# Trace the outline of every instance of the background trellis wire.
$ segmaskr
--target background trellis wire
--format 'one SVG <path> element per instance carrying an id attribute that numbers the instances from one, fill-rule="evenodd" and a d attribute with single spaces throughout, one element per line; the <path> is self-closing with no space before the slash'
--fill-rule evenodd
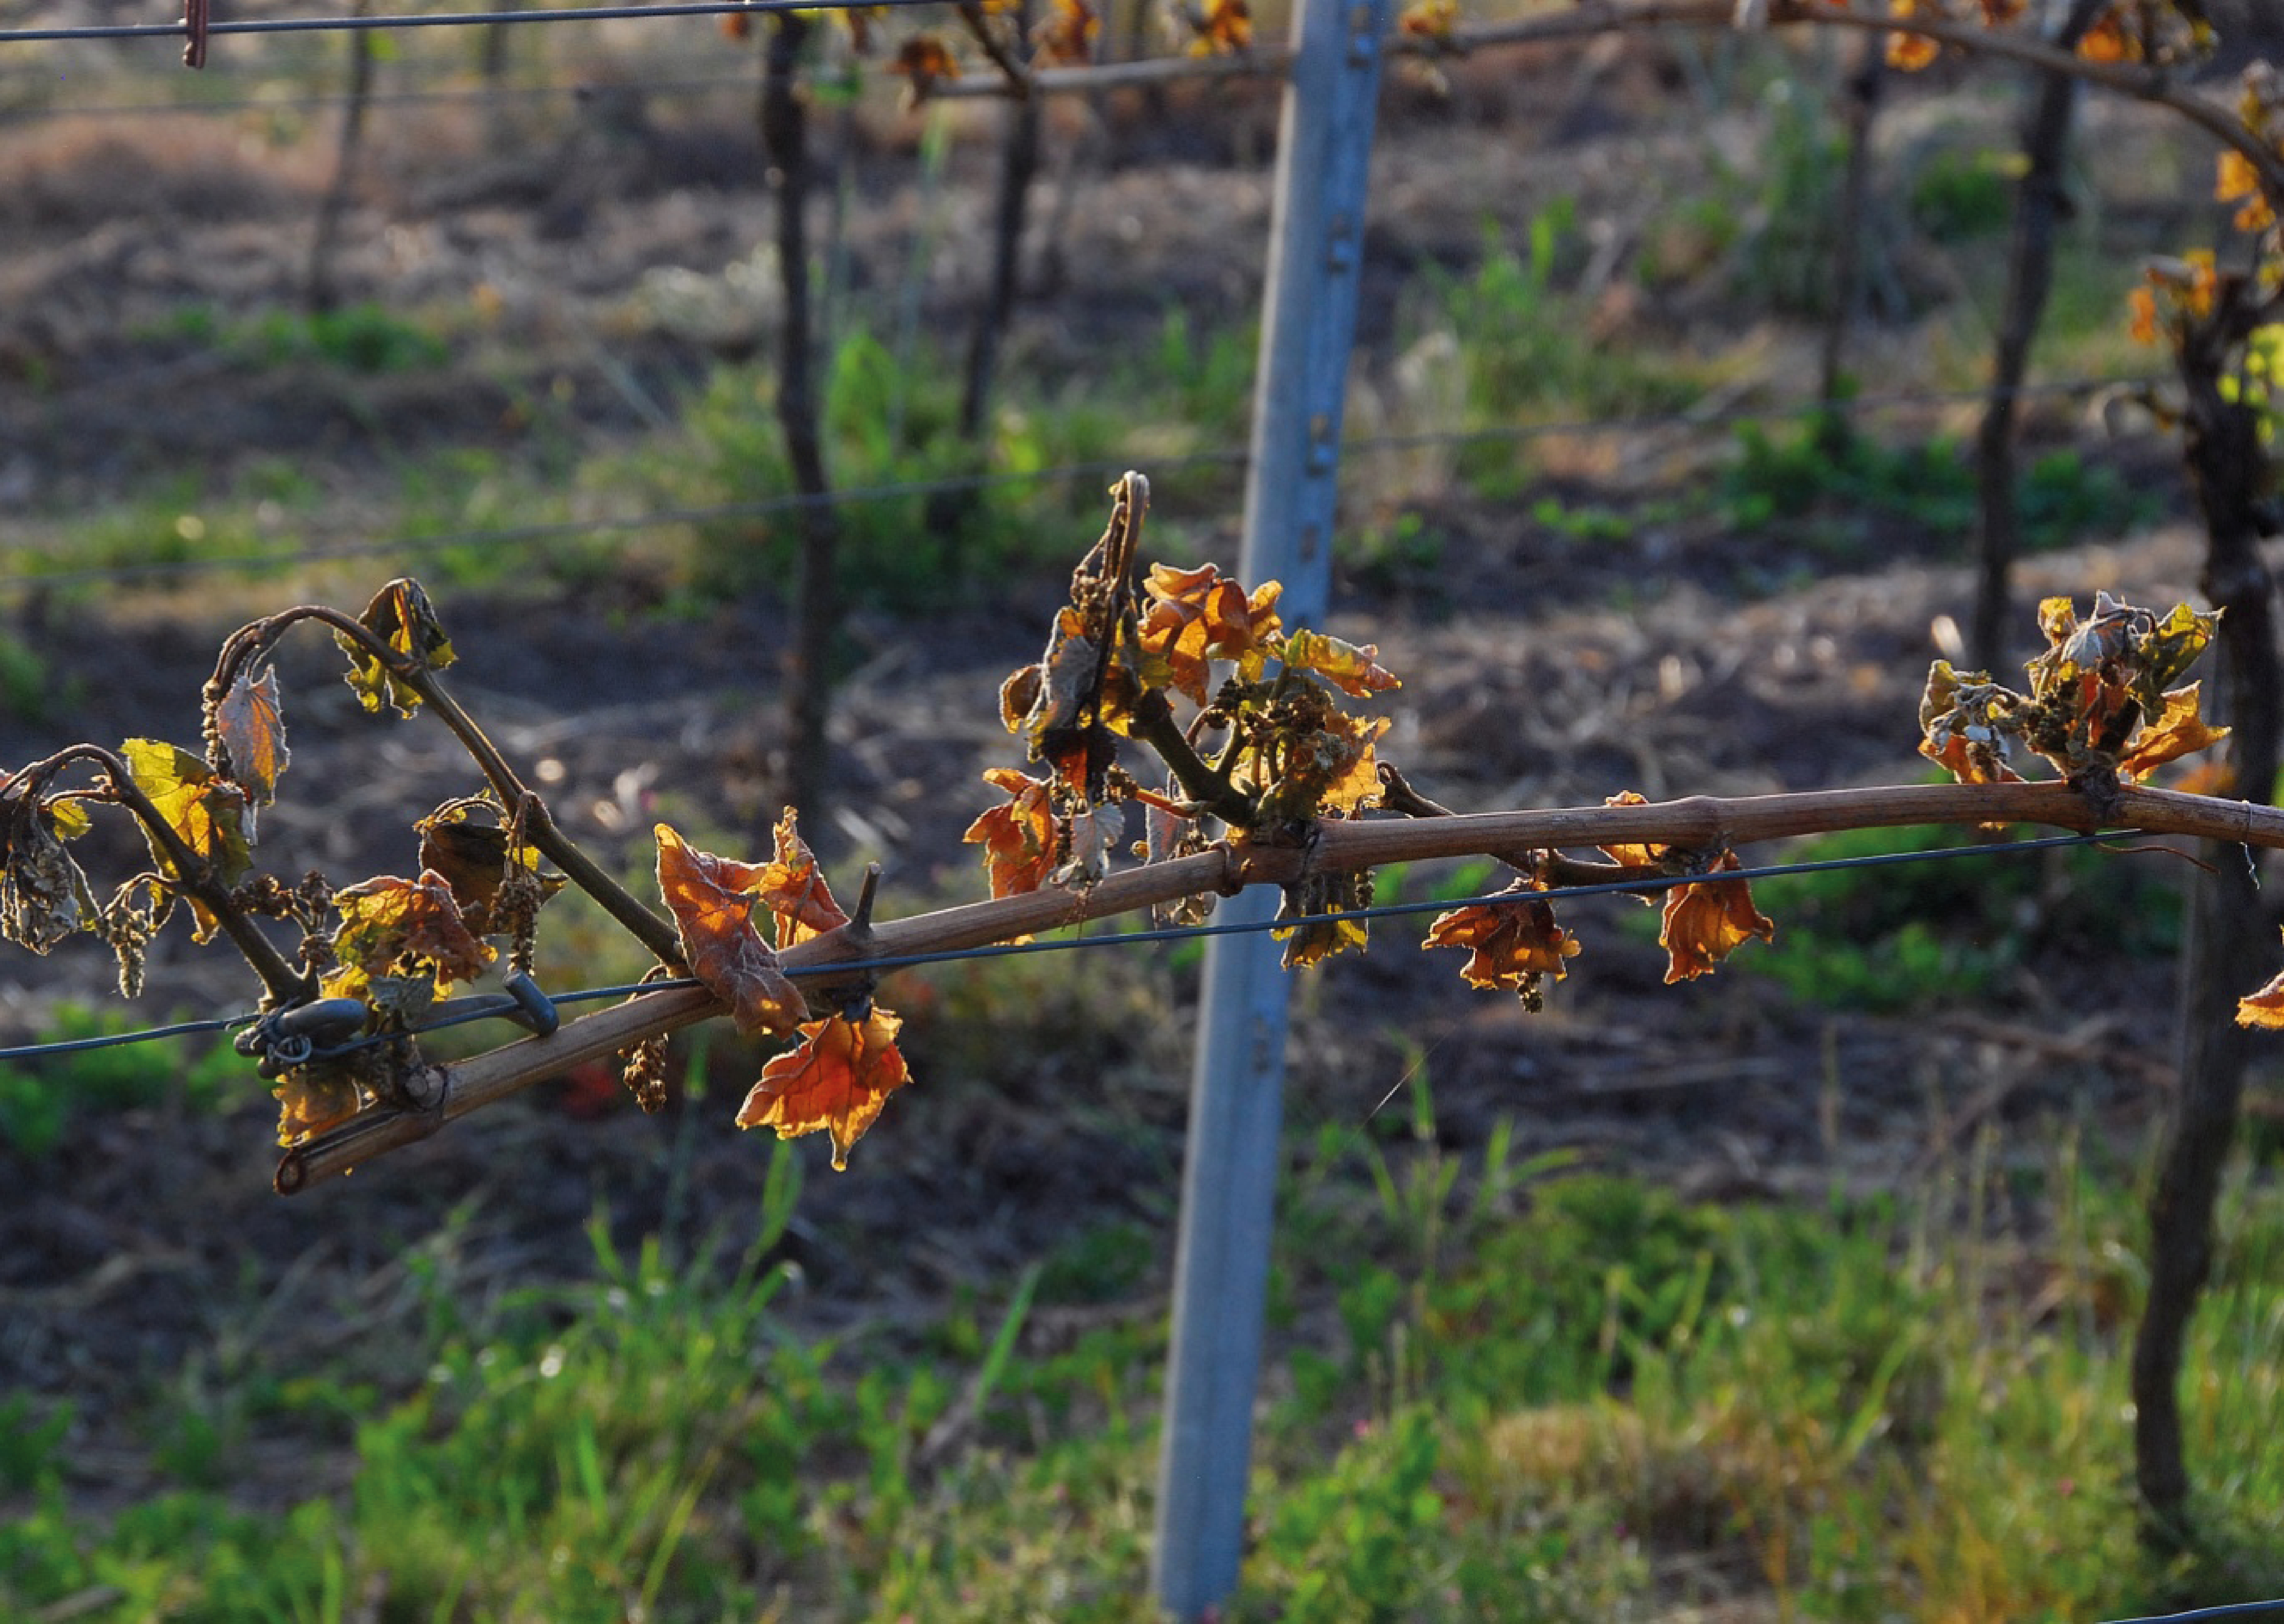
<path id="1" fill-rule="evenodd" d="M 533 546 L 556 541 L 730 520 L 765 519 L 820 506 L 841 508 L 913 498 L 1115 477 L 1134 464 L 1135 458 L 1107 458 L 1036 469 L 1010 470 L 836 488 L 820 496 L 792 493 L 732 502 L 429 533 L 239 556 L 212 555 L 119 565 L 0 574 L 0 590 L 164 579 L 480 547 Z M 1476 429 L 1378 434 L 1345 439 L 1340 447 L 1344 455 L 1365 457 L 1406 451 L 1670 429 L 1710 432 L 1751 424 L 1811 418 L 1828 408 L 1822 402 L 1506 425 Z M 2153 375 L 2048 380 L 2005 392 L 2021 400 L 2134 395 L 2161 388 L 2164 380 Z M 1988 402 L 1992 391 L 1886 392 L 1850 400 L 1852 413 L 1963 406 Z M 1146 458 L 1153 473 L 1209 468 L 1247 468 L 1252 458 L 1248 450 L 1231 449 Z M 34 557 L 44 550 L 35 546 L 18 549 Z"/>

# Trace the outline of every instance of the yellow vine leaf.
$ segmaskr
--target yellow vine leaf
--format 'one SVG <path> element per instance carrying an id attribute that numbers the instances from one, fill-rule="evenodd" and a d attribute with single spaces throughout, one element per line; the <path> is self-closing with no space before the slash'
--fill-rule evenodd
<path id="1" fill-rule="evenodd" d="M 1330 682 L 1351 697 L 1361 698 L 1401 687 L 1401 681 L 1377 663 L 1377 645 L 1357 645 L 1336 637 L 1302 629 L 1289 635 L 1278 652 L 1288 666 L 1312 672 Z"/>
<path id="2" fill-rule="evenodd" d="M 2159 766 L 2210 746 L 2230 735 L 2229 727 L 2215 728 L 2205 722 L 2200 713 L 2200 683 L 2194 683 L 2164 693 L 2164 708 L 2157 717 L 2145 722 L 2117 765 L 2120 775 L 2131 781 L 2143 782 Z"/>
<path id="3" fill-rule="evenodd" d="M 217 777 L 201 758 L 164 741 L 134 738 L 125 741 L 120 749 L 136 786 L 153 802 L 166 823 L 223 886 L 234 886 L 252 866 L 245 825 L 246 792 L 238 785 Z M 214 914 L 195 898 L 185 894 L 195 917 L 197 941 L 209 941 L 219 924 Z M 153 860 L 162 875 L 182 879 L 169 854 L 154 840 L 151 843 Z"/>
<path id="4" fill-rule="evenodd" d="M 337 1072 L 299 1070 L 279 1080 L 271 1089 L 280 1107 L 276 1137 L 280 1147 L 293 1148 L 355 1116 L 362 1107 L 362 1095 L 352 1079 Z"/>

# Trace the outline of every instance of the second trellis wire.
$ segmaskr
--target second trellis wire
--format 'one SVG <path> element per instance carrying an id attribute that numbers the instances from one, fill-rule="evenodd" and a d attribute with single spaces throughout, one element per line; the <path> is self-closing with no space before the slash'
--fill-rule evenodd
<path id="1" fill-rule="evenodd" d="M 789 977 L 847 976 L 939 964 L 1089 949 L 1187 941 L 1220 936 L 1291 929 L 1312 917 L 1371 920 L 1470 907 L 1663 891 L 1697 883 L 1741 883 L 1787 876 L 2043 851 L 2146 838 L 2143 832 L 2131 829 L 2011 841 L 1762 865 L 1701 875 L 1652 876 L 1524 893 L 1504 891 L 1469 897 L 1379 904 L 1328 915 L 1232 924 L 1205 924 L 981 946 L 785 968 Z M 258 1019 L 249 1014 L 186 1022 L 142 1031 L 0 1049 L 0 1062 L 36 1058 L 239 1027 Z M 375 1046 L 500 1015 L 516 1006 L 503 995 L 491 1006 L 471 1009 L 405 1032 L 378 1035 L 348 1047 Z M 698 986 L 692 978 L 590 988 L 551 995 L 558 1004 L 636 995 Z"/>

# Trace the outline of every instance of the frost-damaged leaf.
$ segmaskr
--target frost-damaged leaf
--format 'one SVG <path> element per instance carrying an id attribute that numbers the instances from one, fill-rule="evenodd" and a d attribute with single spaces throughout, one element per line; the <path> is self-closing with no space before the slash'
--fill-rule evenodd
<path id="1" fill-rule="evenodd" d="M 1033 779 L 1016 769 L 1000 768 L 985 771 L 984 779 L 1013 798 L 1008 804 L 989 808 L 976 818 L 962 836 L 966 842 L 982 844 L 994 899 L 1036 891 L 1054 865 L 1055 837 L 1048 781 Z"/>
<path id="2" fill-rule="evenodd" d="M 352 1078 L 341 1072 L 312 1069 L 292 1072 L 273 1085 L 273 1094 L 278 1102 L 278 1143 L 283 1147 L 294 1147 L 355 1116 L 362 1107 L 362 1094 Z"/>
<path id="3" fill-rule="evenodd" d="M 84 813 L 67 804 L 52 808 L 20 796 L 11 796 L 4 803 L 5 868 L 0 871 L 0 935 L 43 956 L 74 931 L 95 928 L 101 917 L 84 873 L 61 842 L 88 827 Z"/>
<path id="4" fill-rule="evenodd" d="M 335 893 L 332 903 L 342 917 L 331 942 L 337 963 L 322 981 L 325 995 L 356 997 L 398 1013 L 413 1013 L 426 998 L 481 974 L 496 955 L 468 929 L 445 878 L 427 870 L 414 879 L 383 875 Z"/>
<path id="5" fill-rule="evenodd" d="M 248 805 L 248 840 L 252 840 L 254 810 L 273 802 L 276 782 L 289 763 L 276 668 L 268 667 L 258 679 L 242 671 L 216 709 L 215 722 L 226 756 L 226 775 L 245 791 Z"/>
<path id="6" fill-rule="evenodd" d="M 1598 848 L 1611 861 L 1629 868 L 1640 869 L 1654 869 L 1662 864 L 1668 847 L 1656 844 L 1600 845 Z M 1605 806 L 1615 807 L 1643 806 L 1649 804 L 1646 797 L 1637 792 L 1626 791 L 1605 799 Z"/>
<path id="7" fill-rule="evenodd" d="M 906 38 L 887 65 L 887 71 L 910 80 L 914 95 L 924 95 L 935 82 L 958 80 L 962 74 L 958 60 L 945 42 L 936 34 L 924 33 Z"/>
<path id="8" fill-rule="evenodd" d="M 751 915 L 760 900 L 757 886 L 766 867 L 721 858 L 688 846 L 670 825 L 660 822 L 654 831 L 659 847 L 658 875 L 661 894 L 678 926 L 684 958 L 692 974 L 728 1006 L 739 1034 L 782 1035 L 794 1028 L 807 1011 L 803 996 L 780 969 L 777 956 L 753 925 Z"/>
<path id="9" fill-rule="evenodd" d="M 1280 628 L 1275 608 L 1282 585 L 1272 580 L 1248 595 L 1238 581 L 1221 575 L 1216 565 L 1208 564 L 1190 570 L 1154 563 L 1144 586 L 1154 603 L 1139 628 L 1145 658 L 1163 673 L 1162 683 L 1202 706 L 1207 702 L 1210 660 L 1220 658 L 1235 661 L 1240 681 L 1257 681 L 1269 652 L 1267 642 Z"/>
<path id="10" fill-rule="evenodd" d="M 1772 941 L 1776 925 L 1754 907 L 1746 881 L 1693 882 L 1670 891 L 1664 909 L 1659 944 L 1669 952 L 1668 984 L 1709 973 L 1748 938 Z M 1709 871 L 1717 873 L 1740 867 L 1733 852 L 1724 853 Z"/>
<path id="11" fill-rule="evenodd" d="M 2240 1000 L 2236 1018 L 2237 1025 L 2255 1027 L 2284 1028 L 2284 972 L 2280 972 L 2255 993 Z"/>
<path id="12" fill-rule="evenodd" d="M 396 653 L 415 660 L 425 670 L 440 670 L 450 665 L 456 657 L 427 596 L 417 582 L 401 577 L 380 589 L 360 617 L 361 622 Z M 381 660 L 343 634 L 336 633 L 336 640 L 349 658 L 351 670 L 346 679 L 367 712 L 379 712 L 386 701 L 402 715 L 411 716 L 421 703 L 418 694 L 395 676 Z"/>
<path id="13" fill-rule="evenodd" d="M 2164 692 L 2210 646 L 2217 633 L 2221 611 L 2199 612 L 2178 603 L 2151 630 L 2139 652 L 2144 668 L 2141 683 L 2145 702 L 2153 698 L 2171 696 Z"/>
<path id="14" fill-rule="evenodd" d="M 2022 777 L 2006 763 L 2011 740 L 2021 730 L 2014 713 L 2022 697 L 1990 681 L 1984 672 L 1959 673 L 1946 660 L 1936 660 L 1931 664 L 1919 713 L 1923 735 L 1919 752 L 1950 772 L 1961 784 L 2020 782 Z"/>
<path id="15" fill-rule="evenodd" d="M 1435 919 L 1422 947 L 1460 947 L 1471 949 L 1470 960 L 1460 973 L 1475 988 L 1516 991 L 1531 1010 L 1539 1008 L 1541 978 L 1551 973 L 1558 981 L 1567 975 L 1566 960 L 1580 952 L 1580 942 L 1556 922 L 1552 903 L 1532 894 L 1535 888 L 1525 881 L 1508 887 L 1517 902 L 1473 904 L 1444 913 Z"/>
<path id="16" fill-rule="evenodd" d="M 1085 66 L 1091 62 L 1099 24 L 1097 16 L 1084 0 L 1053 0 L 1051 15 L 1033 27 L 1030 35 L 1035 62 L 1042 66 Z"/>
<path id="17" fill-rule="evenodd" d="M 1299 884 L 1285 886 L 1274 938 L 1287 943 L 1281 961 L 1286 969 L 1311 966 L 1346 949 L 1365 949 L 1368 940 L 1367 921 L 1353 917 L 1352 910 L 1369 906 L 1371 879 L 1367 872 L 1315 875 Z"/>
<path id="18" fill-rule="evenodd" d="M 797 832 L 795 810 L 787 807 L 774 831 L 773 861 L 761 868 L 753 885 L 759 899 L 777 917 L 777 949 L 783 949 L 849 923 L 849 915 L 836 903 L 811 852 Z"/>
<path id="19" fill-rule="evenodd" d="M 1399 679 L 1376 663 L 1378 650 L 1374 644 L 1359 645 L 1303 629 L 1294 632 L 1285 640 L 1279 653 L 1287 666 L 1308 670 L 1331 682 L 1352 697 L 1362 698 L 1402 686 Z"/>
<path id="20" fill-rule="evenodd" d="M 2228 727 L 2215 728 L 2205 722 L 2200 714 L 2200 683 L 2191 683 L 2164 693 L 2163 712 L 2153 721 L 2145 722 L 2117 765 L 2121 777 L 2139 783 L 2160 765 L 2206 748 L 2227 737 L 2231 730 Z"/>
<path id="21" fill-rule="evenodd" d="M 223 886 L 234 886 L 252 864 L 245 827 L 246 792 L 238 785 L 215 776 L 203 759 L 163 741 L 133 738 L 124 742 L 121 752 L 136 785 L 153 803 L 163 819 L 194 855 L 207 863 L 214 878 Z M 219 921 L 197 898 L 185 894 L 195 916 L 197 941 L 211 939 Z M 151 842 L 153 862 L 162 873 L 181 880 L 169 854 L 154 840 Z"/>
<path id="22" fill-rule="evenodd" d="M 1313 726 L 1295 725 L 1281 739 L 1274 756 L 1280 773 L 1272 784 L 1263 786 L 1263 810 L 1270 817 L 1303 819 L 1328 814 L 1349 817 L 1381 793 L 1374 743 L 1392 725 L 1388 718 L 1366 719 L 1348 715 L 1327 704 Z M 1240 778 L 1250 785 L 1255 774 L 1251 765 Z"/>
<path id="23" fill-rule="evenodd" d="M 1184 12 L 1196 35 L 1188 48 L 1190 55 L 1240 54 L 1249 49 L 1253 39 L 1253 24 L 1247 0 L 1203 0 L 1202 7 Z"/>
<path id="24" fill-rule="evenodd" d="M 902 1019 L 876 1006 L 860 1021 L 837 1016 L 800 1026 L 804 1042 L 798 1047 L 769 1061 L 735 1119 L 739 1128 L 770 1127 L 782 1140 L 823 1130 L 832 1134 L 834 1168 L 845 1171 L 849 1150 L 879 1116 L 887 1096 L 911 1082 L 909 1072 L 896 1042 Z"/>
<path id="25" fill-rule="evenodd" d="M 508 831 L 496 824 L 473 822 L 465 805 L 421 820 L 415 826 L 419 838 L 418 855 L 423 867 L 444 878 L 470 931 L 481 937 L 510 929 L 515 921 L 493 917 L 504 886 L 512 875 L 531 875 L 541 903 L 559 892 L 567 882 L 564 875 L 540 871 L 544 858 L 536 847 L 526 844 L 511 854 Z"/>
<path id="26" fill-rule="evenodd" d="M 1122 808 L 1091 808 L 1076 814 L 1068 820 L 1064 842 L 1065 860 L 1051 872 L 1050 880 L 1057 886 L 1090 888 L 1107 876 L 1114 856 L 1122 837 L 1124 823 Z"/>

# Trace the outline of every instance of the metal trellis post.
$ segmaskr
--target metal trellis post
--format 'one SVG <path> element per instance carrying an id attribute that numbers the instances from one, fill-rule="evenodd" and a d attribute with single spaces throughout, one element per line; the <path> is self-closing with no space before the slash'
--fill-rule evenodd
<path id="1" fill-rule="evenodd" d="M 1279 1156 L 1287 990 L 1274 940 L 1248 933 L 1214 939 L 1208 949 L 1186 1149 L 1156 1515 L 1153 1583 L 1162 1605 L 1181 1619 L 1194 1619 L 1231 1594 L 1238 1578 Z M 1389 0 L 1303 0 L 1295 20 L 1295 56 L 1283 99 L 1240 573 L 1245 582 L 1282 581 L 1279 612 L 1287 625 L 1320 625 L 1326 613 L 1345 384 L 1354 334 L 1369 160 Z M 1224 919 L 1266 918 L 1275 905 L 1257 889 L 1221 902 Z"/>

